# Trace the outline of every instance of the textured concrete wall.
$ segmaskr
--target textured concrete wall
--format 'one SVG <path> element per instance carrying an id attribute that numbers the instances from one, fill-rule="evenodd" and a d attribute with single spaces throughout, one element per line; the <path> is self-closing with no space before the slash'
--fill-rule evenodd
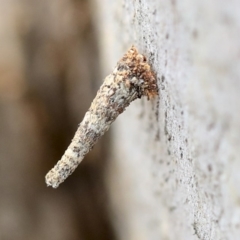
<path id="1" fill-rule="evenodd" d="M 240 233 L 240 73 L 240 17 L 239 13 L 240 3 L 236 1 L 211 1 L 203 0 L 193 1 L 138 0 L 134 1 L 124 0 L 113 1 L 109 0 L 97 0 L 96 17 L 100 38 L 100 45 L 102 52 L 104 74 L 111 71 L 116 62 L 131 44 L 136 45 L 140 51 L 148 57 L 158 77 L 159 97 L 150 102 L 145 99 L 140 100 L 131 105 L 115 124 L 113 128 L 113 150 L 108 179 L 112 202 L 112 214 L 120 240 L 197 239 L 239 239 Z"/>

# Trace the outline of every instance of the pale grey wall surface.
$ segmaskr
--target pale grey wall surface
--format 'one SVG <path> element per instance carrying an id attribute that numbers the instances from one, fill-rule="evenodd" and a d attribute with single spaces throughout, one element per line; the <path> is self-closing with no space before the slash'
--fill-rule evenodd
<path id="1" fill-rule="evenodd" d="M 160 0 L 96 0 L 92 3 L 96 5 L 96 17 L 100 40 L 99 44 L 102 58 L 103 75 L 109 73 L 123 53 L 133 44 L 148 57 L 158 78 L 159 95 L 154 101 L 141 100 L 134 102 L 113 126 L 113 149 L 108 181 L 112 204 L 112 215 L 120 240 L 155 240 L 166 239 L 190 240 L 194 239 L 235 240 L 240 239 L 240 77 L 240 1 L 195 0 L 170 1 Z"/>

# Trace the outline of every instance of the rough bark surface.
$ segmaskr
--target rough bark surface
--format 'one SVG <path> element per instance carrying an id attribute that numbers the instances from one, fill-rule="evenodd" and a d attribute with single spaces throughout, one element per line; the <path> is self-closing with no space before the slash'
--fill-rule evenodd
<path id="1" fill-rule="evenodd" d="M 135 1 L 123 0 L 114 1 L 108 0 L 95 0 L 98 4 L 96 18 L 99 29 L 101 52 L 103 60 L 104 74 L 114 67 L 116 61 L 130 45 L 135 44 L 141 52 L 148 57 L 157 76 L 159 91 L 159 98 L 150 102 L 143 99 L 136 102 L 117 120 L 113 131 L 114 137 L 112 157 L 107 180 L 112 200 L 112 215 L 120 240 L 145 240 L 174 239 L 185 240 L 202 239 L 240 239 L 240 179 L 239 175 L 240 163 L 240 63 L 240 32 L 239 1 L 191 1 L 139 0 Z"/>

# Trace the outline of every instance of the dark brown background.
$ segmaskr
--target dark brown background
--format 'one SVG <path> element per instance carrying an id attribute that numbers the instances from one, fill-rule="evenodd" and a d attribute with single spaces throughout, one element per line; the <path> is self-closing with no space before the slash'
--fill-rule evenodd
<path id="1" fill-rule="evenodd" d="M 108 137 L 103 139 L 86 158 L 78 169 L 61 187 L 56 190 L 46 187 L 44 177 L 47 172 L 61 156 L 70 142 L 77 127 L 95 94 L 100 84 L 97 41 L 92 20 L 92 14 L 88 1 L 80 0 L 31 1 L 17 0 L 2 0 L 0 10 L 0 240 L 7 240 L 15 239 L 22 240 L 30 239 L 35 240 L 49 239 L 60 240 L 84 239 L 89 240 L 114 239 L 111 223 L 108 214 L 108 200 L 104 183 L 104 172 L 106 164 L 106 154 L 105 147 Z"/>

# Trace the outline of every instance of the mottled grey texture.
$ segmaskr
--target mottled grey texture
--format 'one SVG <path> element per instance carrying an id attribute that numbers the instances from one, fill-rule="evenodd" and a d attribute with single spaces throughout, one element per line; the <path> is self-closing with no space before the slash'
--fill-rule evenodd
<path id="1" fill-rule="evenodd" d="M 101 136 L 108 130 L 112 123 L 125 109 L 132 101 L 143 96 L 150 98 L 157 94 L 157 86 L 155 77 L 149 65 L 146 61 L 146 59 L 143 55 L 139 54 L 136 48 L 132 47 L 118 63 L 112 74 L 108 75 L 104 81 L 84 118 L 79 127 L 71 143 L 60 160 L 55 166 L 46 176 L 46 181 L 47 185 L 56 188 L 75 170 L 86 154 L 90 151 Z"/>
<path id="2" fill-rule="evenodd" d="M 231 1 L 185 0 L 178 1 L 152 0 L 131 1 L 127 0 L 95 0 L 100 3 L 97 8 L 100 39 L 105 66 L 105 72 L 110 68 L 121 51 L 132 42 L 146 55 L 157 76 L 159 96 L 153 101 L 137 100 L 125 111 L 124 117 L 119 116 L 113 127 L 113 150 L 110 163 L 108 181 L 112 203 L 113 218 L 120 240 L 221 240 L 234 240 L 240 239 L 240 77 L 240 2 L 236 0 Z"/>

